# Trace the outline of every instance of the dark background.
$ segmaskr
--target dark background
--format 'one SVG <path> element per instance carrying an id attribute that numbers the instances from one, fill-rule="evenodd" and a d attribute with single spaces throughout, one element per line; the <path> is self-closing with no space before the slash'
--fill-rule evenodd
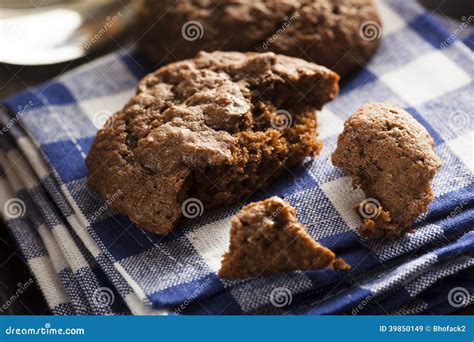
<path id="1" fill-rule="evenodd" d="M 26 67 L 9 65 L 0 63 L 0 100 L 20 90 L 51 79 L 75 67 L 116 49 L 117 41 L 101 51 L 78 60 L 49 66 Z M 18 287 L 18 283 L 24 284 L 32 278 L 25 260 L 17 248 L 4 223 L 0 220 L 0 307 L 14 294 Z M 27 288 L 20 298 L 13 303 L 4 314 L 28 315 L 35 314 L 50 314 L 48 307 L 37 285 L 35 283 Z M 474 13 L 474 1 L 470 0 L 420 0 L 421 3 L 432 11 L 433 15 L 446 18 L 448 16 L 459 20 L 463 15 Z M 456 314 L 474 314 L 474 306 L 459 310 Z M 125 35 L 118 43 L 124 46 L 133 38 Z"/>

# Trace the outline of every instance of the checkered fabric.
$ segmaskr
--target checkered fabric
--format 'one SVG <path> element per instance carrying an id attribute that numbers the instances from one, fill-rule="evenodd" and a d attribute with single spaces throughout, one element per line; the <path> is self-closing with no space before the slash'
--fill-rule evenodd
<path id="1" fill-rule="evenodd" d="M 136 82 L 150 70 L 135 52 L 115 53 L 81 67 L 52 82 L 27 91 L 3 102 L 7 108 L 0 117 L 3 124 L 0 163 L 4 171 L 0 180 L 2 205 L 11 199 L 21 199 L 25 208 L 23 216 L 12 218 L 4 214 L 10 229 L 55 313 L 102 314 L 240 314 L 244 313 L 279 314 L 394 313 L 398 314 L 445 313 L 474 302 L 474 231 L 474 164 L 473 155 L 474 123 L 472 103 L 474 66 L 472 52 L 461 40 L 448 38 L 453 34 L 414 2 L 389 1 L 378 3 L 384 26 L 379 48 L 368 64 L 354 75 L 342 82 L 340 95 L 318 114 L 320 138 L 325 142 L 321 155 L 281 178 L 270 187 L 248 199 L 245 203 L 276 195 L 284 198 L 296 207 L 299 220 L 307 226 L 310 235 L 345 259 L 353 268 L 349 271 L 325 270 L 289 273 L 244 280 L 222 280 L 217 277 L 221 257 L 229 243 L 229 219 L 244 203 L 204 212 L 200 217 L 185 222 L 174 232 L 167 236 L 154 235 L 138 228 L 122 215 L 112 212 L 97 193 L 86 186 L 87 172 L 84 161 L 102 118 L 121 108 L 134 93 Z M 428 130 L 435 142 L 435 150 L 443 164 L 432 184 L 436 196 L 427 213 L 418 218 L 413 232 L 393 241 L 371 241 L 363 238 L 356 232 L 361 223 L 352 208 L 365 197 L 361 191 L 352 189 L 350 179 L 331 164 L 330 157 L 344 121 L 358 106 L 367 101 L 392 103 L 407 110 Z"/>
<path id="2" fill-rule="evenodd" d="M 20 217 L 9 222 L 10 231 L 13 237 L 18 241 L 25 242 L 19 244 L 18 248 L 26 259 L 29 266 L 36 279 L 51 310 L 55 314 L 77 314 L 77 311 L 71 303 L 69 296 L 59 277 L 59 273 L 70 274 L 70 269 L 66 264 L 61 264 L 63 260 L 62 256 L 52 259 L 49 252 L 38 233 L 32 229 L 32 224 L 27 217 Z M 4 206 L 7 201 L 15 197 L 15 192 L 8 183 L 3 169 L 0 169 L 2 175 L 0 178 L 0 205 Z M 68 281 L 70 287 L 75 287 L 77 283 L 73 278 Z M 54 245 L 54 240 L 50 240 Z M 18 284 L 20 288 L 23 284 Z"/>

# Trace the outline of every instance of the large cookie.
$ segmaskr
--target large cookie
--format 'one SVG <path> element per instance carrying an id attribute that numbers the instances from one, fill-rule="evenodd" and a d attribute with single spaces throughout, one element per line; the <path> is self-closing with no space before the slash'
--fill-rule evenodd
<path id="1" fill-rule="evenodd" d="M 399 235 L 411 228 L 413 221 L 421 214 L 426 212 L 428 205 L 433 198 L 430 182 L 441 164 L 433 149 L 433 140 L 424 127 L 419 123 L 407 112 L 402 109 L 387 104 L 367 103 L 356 110 L 347 120 L 344 125 L 344 131 L 338 137 L 337 148 L 332 156 L 332 160 L 335 165 L 343 168 L 346 174 L 352 177 L 354 186 L 360 186 L 368 198 L 359 206 L 358 210 L 364 220 L 364 224 L 361 230 L 362 235 L 373 238 Z"/>
<path id="2" fill-rule="evenodd" d="M 157 65 L 192 57 L 199 50 L 212 51 L 216 50 L 235 51 L 270 51 L 304 59 L 323 65 L 343 75 L 358 66 L 364 64 L 376 48 L 381 31 L 380 20 L 371 0 L 245 0 L 233 1 L 211 0 L 150 0 L 145 2 L 140 13 L 140 33 L 139 46 Z"/>
<path id="3" fill-rule="evenodd" d="M 285 170 L 302 162 L 305 157 L 317 155 L 322 145 L 316 140 L 316 118 L 314 112 L 338 94 L 338 75 L 326 68 L 298 59 L 269 53 L 201 52 L 196 58 L 168 65 L 147 76 L 138 84 L 137 93 L 120 112 L 114 114 L 97 134 L 87 157 L 87 165 L 90 173 L 89 182 L 103 197 L 113 199 L 109 201 L 111 208 L 127 215 L 138 225 L 156 233 L 167 234 L 176 224 L 183 214 L 187 217 L 197 215 L 191 209 L 215 208 L 240 199 L 265 186 Z M 190 210 L 184 204 L 194 205 Z"/>

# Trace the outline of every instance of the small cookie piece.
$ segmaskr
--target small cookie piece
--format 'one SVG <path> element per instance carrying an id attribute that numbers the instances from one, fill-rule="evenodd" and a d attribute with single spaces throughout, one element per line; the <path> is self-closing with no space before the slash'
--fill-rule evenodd
<path id="1" fill-rule="evenodd" d="M 278 197 L 271 198 L 244 206 L 231 220 L 230 244 L 229 251 L 223 256 L 222 265 L 218 275 L 222 278 L 245 278 L 297 270 L 311 270 L 320 269 L 325 267 L 345 270 L 351 267 L 342 259 L 337 259 L 332 251 L 316 242 L 306 231 L 305 227 L 297 221 L 295 209 Z"/>
<path id="2" fill-rule="evenodd" d="M 367 103 L 360 107 L 345 121 L 343 133 L 339 134 L 336 151 L 332 155 L 332 164 L 343 168 L 346 174 L 352 177 L 354 187 L 360 186 L 368 198 L 360 204 L 358 210 L 364 221 L 361 234 L 368 237 L 375 238 L 386 236 L 397 236 L 409 230 L 413 222 L 419 215 L 427 211 L 428 204 L 432 201 L 433 195 L 430 183 L 441 164 L 433 149 L 434 142 L 424 127 L 420 124 L 407 112 L 402 109 L 387 104 L 373 103 Z"/>
<path id="3" fill-rule="evenodd" d="M 183 203 L 195 204 L 200 214 L 202 209 L 216 208 L 235 201 L 267 185 L 284 171 L 299 164 L 308 156 L 315 157 L 322 146 L 316 139 L 316 118 L 314 112 L 337 95 L 339 77 L 327 68 L 298 59 L 272 53 L 202 52 L 193 59 L 170 64 L 148 75 L 139 82 L 136 95 L 121 110 L 110 117 L 104 128 L 98 131 L 86 160 L 90 175 L 88 183 L 104 197 L 114 196 L 110 206 L 117 211 L 125 214 L 140 227 L 161 234 L 168 234 L 182 216 L 197 216 Z"/>
<path id="4" fill-rule="evenodd" d="M 273 52 L 300 58 L 323 65 L 343 75 L 365 63 L 375 50 L 381 31 L 380 20 L 372 0 L 235 0 L 231 1 L 213 0 L 146 0 L 139 13 L 140 33 L 139 47 L 155 62 L 160 65 L 194 56 L 199 50 L 248 51 Z"/>

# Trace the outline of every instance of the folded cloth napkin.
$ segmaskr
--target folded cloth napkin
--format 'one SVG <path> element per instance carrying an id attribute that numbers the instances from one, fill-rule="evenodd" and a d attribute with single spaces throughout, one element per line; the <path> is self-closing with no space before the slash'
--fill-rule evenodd
<path id="1" fill-rule="evenodd" d="M 98 128 L 109 115 L 122 107 L 133 93 L 136 81 L 150 71 L 136 53 L 116 53 L 81 67 L 52 82 L 24 92 L 3 102 L 9 110 L 0 115 L 3 125 L 2 134 L 9 137 L 12 147 L 4 139 L 0 141 L 4 153 L 1 166 L 7 171 L 20 155 L 31 169 L 28 177 L 23 174 L 20 167 L 13 175 L 4 175 L 9 184 L 24 183 L 11 189 L 12 194 L 37 208 L 38 214 L 26 210 L 26 218 L 20 216 L 30 235 L 40 236 L 38 242 L 21 247 L 26 259 L 32 258 L 30 249 L 43 245 L 42 257 L 63 260 L 47 270 L 57 272 L 66 302 L 78 313 L 146 313 L 209 314 L 269 313 L 324 314 L 354 312 L 375 313 L 379 312 L 416 313 L 433 308 L 446 313 L 456 307 L 448 297 L 459 280 L 468 295 L 462 304 L 470 304 L 474 289 L 464 280 L 473 267 L 474 241 L 474 185 L 472 152 L 474 121 L 472 117 L 473 65 L 471 52 L 466 45 L 454 39 L 442 44 L 452 34 L 413 2 L 386 1 L 378 3 L 384 26 L 379 48 L 370 62 L 353 77 L 344 81 L 338 98 L 327 105 L 318 116 L 324 148 L 320 156 L 292 172 L 298 177 L 282 177 L 264 194 L 256 194 L 249 202 L 273 195 L 280 195 L 297 208 L 298 217 L 315 239 L 332 249 L 353 266 L 350 271 L 326 270 L 290 273 L 245 280 L 222 280 L 217 277 L 221 256 L 229 245 L 229 218 L 245 203 L 240 203 L 214 211 L 205 211 L 197 218 L 186 222 L 167 237 L 152 234 L 135 227 L 127 218 L 111 211 L 106 200 L 86 186 L 87 172 L 84 159 Z M 360 222 L 352 208 L 364 197 L 361 191 L 352 189 L 349 179 L 330 163 L 330 156 L 345 119 L 356 107 L 367 101 L 390 102 L 406 109 L 431 133 L 443 165 L 432 183 L 436 197 L 428 212 L 417 220 L 414 232 L 394 241 L 368 241 L 356 232 Z M 103 288 L 111 290 L 117 302 L 108 300 L 97 307 L 97 292 L 104 298 Z M 18 218 L 7 220 L 11 230 Z M 58 244 L 46 243 L 50 236 Z M 35 183 L 27 182 L 29 176 L 34 176 Z M 68 277 L 59 276 L 63 268 Z"/>
<path id="2" fill-rule="evenodd" d="M 39 152 L 33 145 L 29 146 L 29 139 L 18 140 L 22 149 L 21 153 L 7 136 L 3 134 L 0 138 L 0 165 L 5 168 L 1 172 L 4 181 L 0 183 L 0 190 L 6 195 L 1 197 L 0 203 L 5 217 L 28 263 L 41 264 L 48 264 L 50 259 L 56 273 L 51 274 L 51 278 L 59 277 L 60 281 L 53 281 L 57 284 L 62 284 L 66 293 L 59 302 L 52 296 L 58 289 L 40 281 L 38 281 L 52 312 L 68 314 L 155 314 L 160 313 L 143 306 L 143 304 L 123 279 L 112 268 L 111 277 L 115 280 L 113 285 L 97 265 L 110 269 L 111 264 L 103 263 L 99 253 L 94 257 L 90 253 L 99 250 L 91 239 L 83 238 L 89 247 L 89 251 L 71 227 L 75 226 L 73 216 L 69 218 L 71 224 L 67 223 L 47 194 L 50 184 L 46 178 L 41 182 L 22 152 L 26 153 L 32 161 L 41 160 Z M 11 127 L 10 135 L 17 137 L 22 134 L 19 126 Z M 36 174 L 47 168 L 43 163 L 35 163 Z M 0 112 L 0 121 L 8 125 L 9 118 L 4 112 Z M 17 237 L 15 228 L 19 225 L 21 221 L 21 238 Z M 49 273 L 42 270 L 37 274 L 40 278 Z M 60 197 L 60 193 L 54 190 L 48 192 Z M 46 246 L 39 250 L 37 246 Z M 32 272 L 36 273 L 32 266 Z"/>
<path id="3" fill-rule="evenodd" d="M 105 286 L 109 283 L 99 275 L 104 272 L 96 272 L 93 264 L 94 258 L 90 257 L 85 249 L 79 250 L 78 245 L 78 239 L 70 234 L 66 229 L 67 225 L 55 206 L 51 204 L 45 191 L 24 158 L 6 136 L 1 136 L 0 164 L 4 169 L 2 173 L 3 181 L 0 187 L 3 194 L 8 194 L 1 203 L 5 217 L 20 248 L 23 252 L 34 273 L 38 273 L 39 277 L 38 282 L 53 313 L 78 314 L 112 314 L 111 303 L 118 307 L 121 303 L 124 311 L 126 307 L 119 301 L 114 300 L 115 295 L 111 286 Z M 45 265 L 51 264 L 55 272 L 47 272 L 43 269 L 39 272 L 35 272 L 33 265 Z M 40 278 L 45 276 L 50 277 L 53 285 L 62 286 L 61 291 L 47 282 L 43 284 Z M 62 293 L 59 300 L 53 296 L 56 292 Z"/>
<path id="4" fill-rule="evenodd" d="M 62 255 L 52 259 L 50 253 L 37 233 L 32 229 L 33 225 L 27 218 L 19 216 L 8 222 L 11 234 L 18 243 L 18 249 L 20 250 L 36 279 L 37 283 L 42 291 L 50 310 L 54 314 L 74 315 L 79 313 L 71 303 L 69 296 L 66 292 L 59 278 L 59 272 L 63 270 L 68 274 L 70 269 L 67 265 L 61 266 Z M 8 204 L 10 214 L 4 215 L 5 218 L 18 215 L 16 213 L 22 211 L 22 202 L 15 197 L 15 193 L 9 184 L 6 178 L 4 169 L 0 168 L 0 204 L 3 209 Z M 73 288 L 76 284 L 75 279 L 71 279 L 70 283 Z M 18 284 L 20 289 L 24 284 Z"/>

